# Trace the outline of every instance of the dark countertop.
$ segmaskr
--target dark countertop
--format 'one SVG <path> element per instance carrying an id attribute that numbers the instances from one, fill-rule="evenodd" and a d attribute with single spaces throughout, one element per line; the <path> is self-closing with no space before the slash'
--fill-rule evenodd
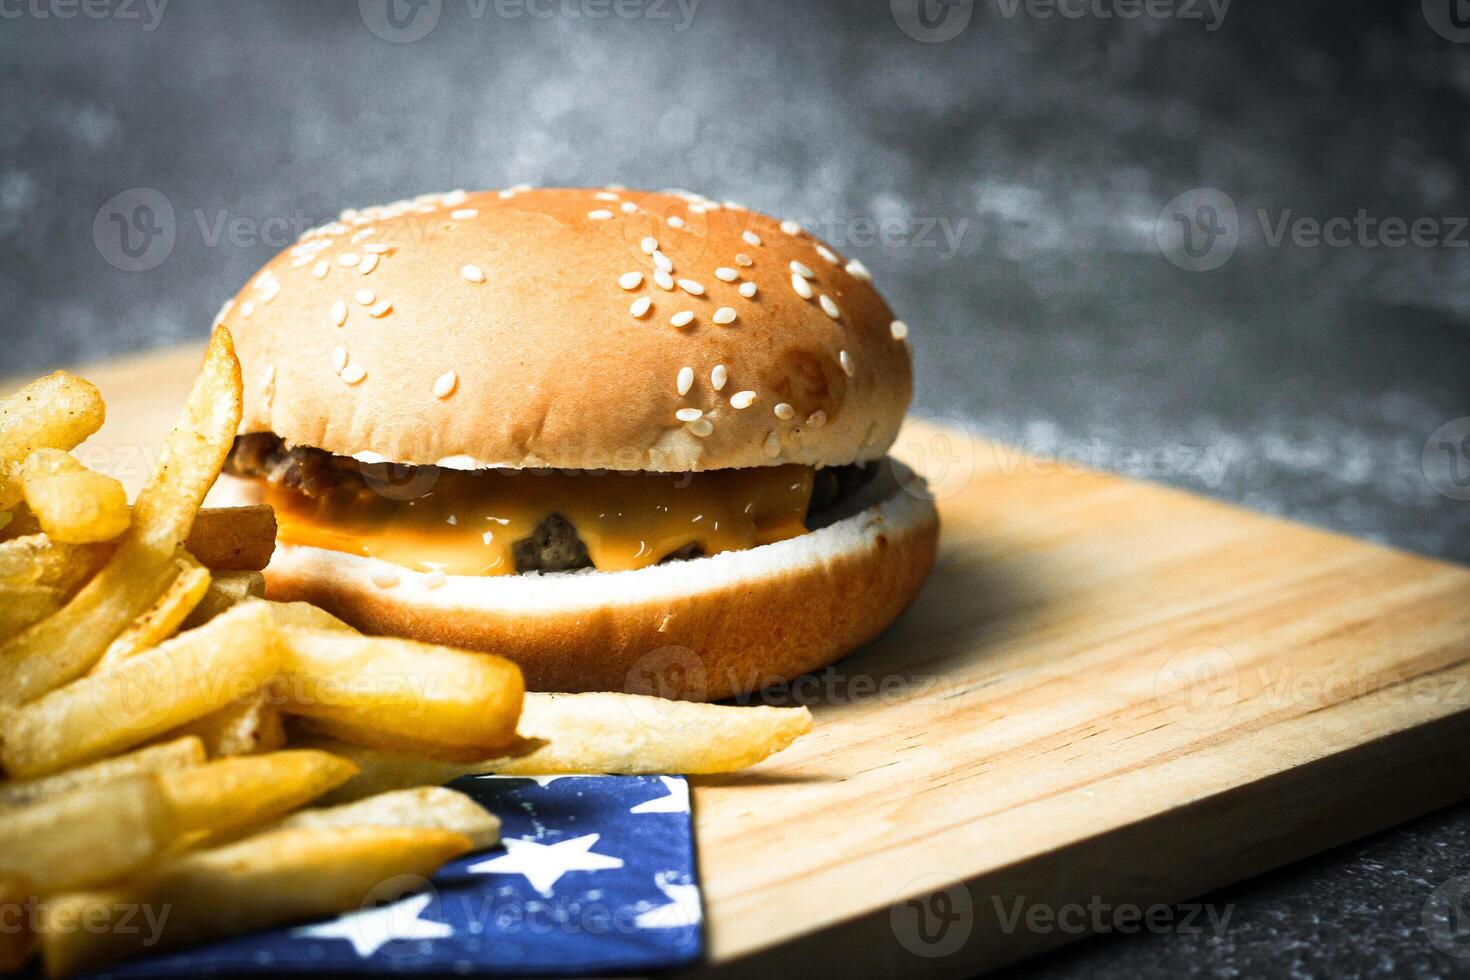
<path id="1" fill-rule="evenodd" d="M 30 5 L 0 22 L 0 376 L 201 336 L 217 305 L 295 231 L 353 206 L 429 190 L 536 182 L 685 186 L 795 219 L 865 262 L 914 333 L 918 409 L 1041 453 L 1058 453 L 1457 562 L 1470 562 L 1470 504 L 1446 477 L 1470 425 L 1470 199 L 1469 46 L 1430 26 L 1434 3 L 1311 2 L 1228 6 L 1216 24 L 1207 4 L 1159 3 L 1166 16 L 1105 17 L 1128 0 L 1088 3 L 1082 17 L 1048 16 L 1037 0 L 956 0 L 935 44 L 906 35 L 887 3 L 642 3 L 599 19 L 585 0 L 527 9 L 444 0 L 432 30 L 420 40 L 383 40 L 353 4 L 197 3 L 62 20 Z M 1420 917 L 1433 888 L 1470 871 L 1470 807 L 1454 808 L 1204 898 L 1235 907 L 1224 935 L 1137 935 L 1091 939 L 1015 969 L 1026 976 L 1452 975 L 1470 965 L 1431 944 Z M 139 187 L 173 240 L 129 258 L 109 236 L 109 200 Z M 1419 223 L 1418 241 L 1400 242 L 1387 218 Z M 1185 218 L 1200 256 L 1186 253 L 1176 213 Z M 1312 235 L 1335 218 L 1331 243 Z"/>

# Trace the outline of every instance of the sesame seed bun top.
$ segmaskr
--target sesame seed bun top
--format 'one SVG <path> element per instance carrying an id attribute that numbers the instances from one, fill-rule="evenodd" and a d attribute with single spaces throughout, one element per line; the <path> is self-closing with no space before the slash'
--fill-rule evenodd
<path id="1" fill-rule="evenodd" d="M 245 378 L 244 432 L 273 431 L 289 442 L 365 459 L 461 467 L 540 467 L 686 471 L 791 463 L 837 465 L 880 458 L 895 439 L 912 391 L 905 329 L 872 286 L 862 264 L 844 258 L 796 224 L 682 192 L 517 188 L 499 192 L 437 194 L 342 214 L 273 259 L 222 310 L 219 319 L 234 335 Z"/>

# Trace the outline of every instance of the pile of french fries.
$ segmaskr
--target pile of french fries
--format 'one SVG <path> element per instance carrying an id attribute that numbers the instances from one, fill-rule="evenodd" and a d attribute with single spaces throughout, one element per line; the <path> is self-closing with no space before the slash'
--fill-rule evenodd
<path id="1" fill-rule="evenodd" d="M 384 881 L 403 875 L 429 876 L 448 859 L 498 843 L 497 817 L 442 783 L 470 774 L 709 773 L 745 767 L 784 747 L 811 728 L 807 709 L 737 708 L 604 694 L 527 694 L 518 667 L 501 657 L 396 639 L 364 636 L 318 607 L 265 600 L 262 575 L 274 545 L 275 522 L 268 508 L 200 509 L 225 459 L 241 417 L 241 373 L 227 331 L 217 328 L 180 420 L 166 441 L 155 471 L 130 507 L 118 482 L 84 467 L 69 453 L 102 425 L 105 405 L 92 384 L 60 372 L 0 399 L 0 766 L 0 970 L 21 970 L 39 953 L 48 976 L 66 976 L 146 953 L 360 907 Z M 164 918 L 160 932 L 125 927 L 122 919 L 152 913 Z"/>

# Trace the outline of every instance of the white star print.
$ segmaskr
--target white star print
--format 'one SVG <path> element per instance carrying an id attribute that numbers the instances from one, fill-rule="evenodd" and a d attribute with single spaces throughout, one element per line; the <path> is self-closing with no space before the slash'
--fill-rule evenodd
<path id="1" fill-rule="evenodd" d="M 674 872 L 656 874 L 655 882 L 669 899 L 671 903 L 650 909 L 639 914 L 635 921 L 636 927 L 656 929 L 690 927 L 698 924 L 701 919 L 701 912 L 698 887 L 694 885 L 672 884 Z"/>
<path id="2" fill-rule="evenodd" d="M 665 776 L 658 777 L 668 791 L 669 795 L 649 800 L 634 806 L 629 812 L 634 814 L 655 813 L 690 813 L 689 789 L 686 780 Z"/>
<path id="3" fill-rule="evenodd" d="M 528 839 L 504 839 L 507 853 L 469 866 L 467 870 L 473 873 L 521 874 L 543 896 L 550 897 L 552 886 L 568 871 L 590 871 L 621 868 L 624 863 L 620 858 L 594 853 L 590 849 L 600 838 L 600 834 L 593 833 L 547 845 Z"/>
<path id="4" fill-rule="evenodd" d="M 380 908 L 347 913 L 330 922 L 293 929 L 292 935 L 320 939 L 343 939 L 349 941 L 360 958 L 370 957 L 386 943 L 396 940 L 448 938 L 454 934 L 453 928 L 446 923 L 422 920 L 417 917 L 432 899 L 429 894 L 418 894 Z"/>

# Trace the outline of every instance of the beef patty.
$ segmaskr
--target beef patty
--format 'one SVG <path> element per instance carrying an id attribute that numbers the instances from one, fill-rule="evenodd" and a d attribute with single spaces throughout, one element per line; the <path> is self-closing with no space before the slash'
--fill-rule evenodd
<path id="1" fill-rule="evenodd" d="M 342 485 L 361 487 L 364 492 L 372 492 L 365 471 L 369 467 L 349 457 L 336 456 L 319 449 L 300 446 L 289 448 L 273 433 L 252 433 L 237 437 L 224 467 L 233 476 L 263 479 L 272 486 L 292 490 L 315 499 Z M 530 535 L 513 543 L 512 551 L 517 573 L 566 571 L 593 567 L 588 552 L 575 527 L 563 515 L 554 513 L 542 521 Z M 825 515 L 871 481 L 878 468 L 877 462 L 816 469 L 805 523 L 809 529 L 822 523 Z M 687 560 L 704 554 L 697 544 L 691 543 L 665 556 L 662 561 Z M 394 485 L 412 486 L 415 471 L 434 467 L 394 467 Z"/>

